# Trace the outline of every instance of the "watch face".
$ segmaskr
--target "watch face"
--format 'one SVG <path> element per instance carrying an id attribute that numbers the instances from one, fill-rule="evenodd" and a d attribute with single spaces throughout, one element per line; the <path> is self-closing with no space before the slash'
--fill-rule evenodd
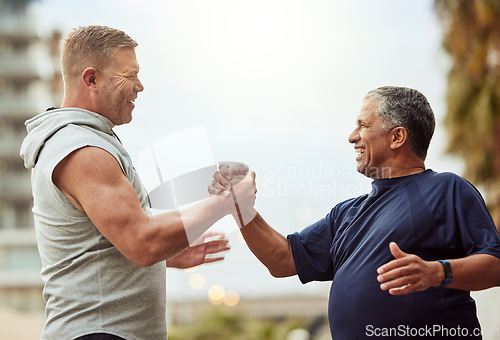
<path id="1" fill-rule="evenodd" d="M 451 266 L 449 262 L 446 262 L 445 264 L 445 268 L 446 276 L 447 278 L 451 278 L 452 275 Z"/>
<path id="2" fill-rule="evenodd" d="M 438 260 L 438 262 L 441 262 L 443 266 L 445 275 L 445 278 L 441 286 L 445 286 L 452 282 L 452 270 L 451 265 L 448 261 L 442 260 Z"/>

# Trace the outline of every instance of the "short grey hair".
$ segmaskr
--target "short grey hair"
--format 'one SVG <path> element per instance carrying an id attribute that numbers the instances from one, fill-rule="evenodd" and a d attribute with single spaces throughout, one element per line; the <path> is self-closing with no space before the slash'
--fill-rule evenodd
<path id="1" fill-rule="evenodd" d="M 435 129 L 435 119 L 433 111 L 425 96 L 417 90 L 403 87 L 385 86 L 373 90 L 368 93 L 363 100 L 374 99 L 377 101 L 377 107 L 375 115 L 384 120 L 384 127 L 390 129 L 400 126 L 407 130 L 411 150 L 421 159 L 425 160 L 428 148 Z"/>

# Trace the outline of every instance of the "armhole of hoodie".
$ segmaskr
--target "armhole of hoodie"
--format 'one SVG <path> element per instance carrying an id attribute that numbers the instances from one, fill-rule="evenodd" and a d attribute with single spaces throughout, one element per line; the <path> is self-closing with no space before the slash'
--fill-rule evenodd
<path id="1" fill-rule="evenodd" d="M 59 151 L 48 169 L 47 178 L 54 193 L 56 198 L 65 206 L 67 206 L 74 212 L 78 212 L 86 216 L 86 215 L 76 208 L 64 195 L 54 183 L 52 178 L 55 167 L 72 153 L 85 147 L 94 147 L 99 148 L 109 153 L 117 162 L 120 167 L 123 174 L 128 178 L 123 166 L 123 165 L 117 152 L 113 152 L 113 146 L 103 140 L 102 142 L 98 139 L 90 141 L 86 138 L 81 138 L 80 140 L 72 142 L 71 144 L 57 149 Z M 69 126 L 63 130 L 70 130 Z M 67 133 L 71 131 L 63 131 Z M 85 135 L 81 136 L 85 137 Z"/>

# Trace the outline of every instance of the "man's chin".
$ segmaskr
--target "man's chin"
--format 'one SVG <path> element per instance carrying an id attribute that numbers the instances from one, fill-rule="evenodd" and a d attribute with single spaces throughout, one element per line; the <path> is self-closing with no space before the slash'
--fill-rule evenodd
<path id="1" fill-rule="evenodd" d="M 367 167 L 363 165 L 358 165 L 356 169 L 358 173 L 363 174 L 361 175 L 367 176 Z"/>
<path id="2" fill-rule="evenodd" d="M 120 125 L 127 124 L 131 122 L 133 117 L 132 118 L 132 113 L 129 114 L 125 116 L 125 115 L 121 117 L 121 121 L 120 124 L 116 124 L 116 125 Z"/>
<path id="3" fill-rule="evenodd" d="M 373 180 L 381 178 L 381 174 L 379 169 L 377 168 L 362 166 L 358 166 L 357 169 L 358 172 L 363 175 Z"/>
<path id="4" fill-rule="evenodd" d="M 132 121 L 132 117 L 128 118 L 127 120 L 123 121 L 122 125 L 123 124 L 127 124 L 131 122 Z"/>

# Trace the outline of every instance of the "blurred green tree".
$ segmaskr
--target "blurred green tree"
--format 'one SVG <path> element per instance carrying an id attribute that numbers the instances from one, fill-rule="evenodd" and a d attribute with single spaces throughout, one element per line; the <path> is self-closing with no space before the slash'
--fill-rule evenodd
<path id="1" fill-rule="evenodd" d="M 484 188 L 485 199 L 498 228 L 500 228 L 500 36 L 500 0 L 435 0 L 434 8 L 443 26 L 443 46 L 451 60 L 451 68 L 448 73 L 447 98 L 447 109 L 445 124 L 448 134 L 447 152 L 462 157 L 465 163 L 465 177 Z"/>
<path id="2" fill-rule="evenodd" d="M 304 328 L 304 321 L 290 319 L 278 320 L 264 320 L 252 318 L 240 313 L 236 313 L 223 308 L 215 308 L 202 315 L 198 321 L 192 324 L 185 324 L 169 325 L 169 340 L 232 340 L 236 339 L 241 340 L 283 340 L 290 331 L 299 328 Z"/>

